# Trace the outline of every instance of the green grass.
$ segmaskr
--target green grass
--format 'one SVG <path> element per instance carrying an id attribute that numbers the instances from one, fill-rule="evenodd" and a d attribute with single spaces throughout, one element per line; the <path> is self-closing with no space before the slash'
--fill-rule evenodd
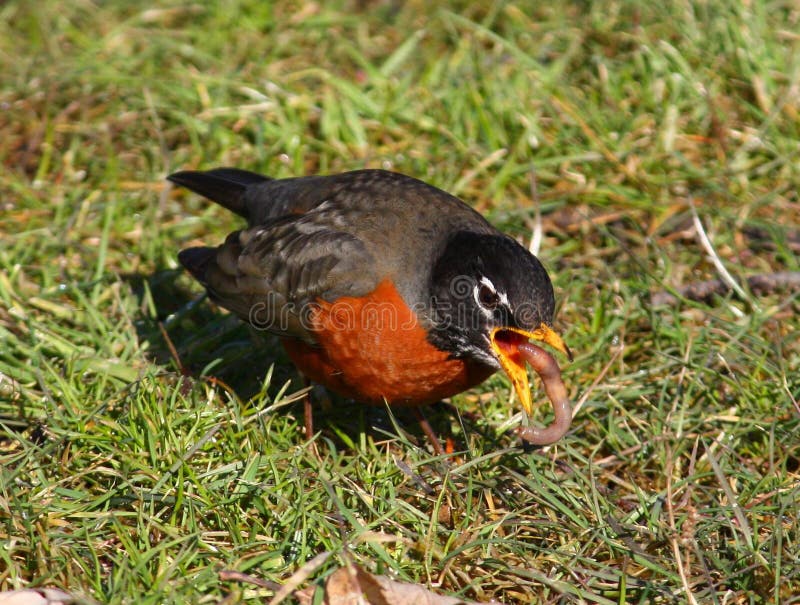
<path id="1" fill-rule="evenodd" d="M 693 202 L 719 257 L 734 277 L 800 269 L 800 14 L 792 2 L 598 2 L 522 3 L 337 2 L 101 3 L 12 1 L 0 4 L 0 590 L 54 585 L 109 603 L 259 602 L 271 591 L 218 579 L 223 567 L 282 583 L 309 558 L 326 550 L 335 553 L 311 578 L 319 583 L 349 555 L 367 569 L 471 599 L 509 603 L 800 603 L 800 349 L 797 290 L 653 307 L 650 293 L 719 276 L 692 228 Z M 535 166 L 544 233 L 541 257 L 554 279 L 559 305 L 557 324 L 577 356 L 563 371 L 571 396 L 583 402 L 569 437 L 550 449 L 523 450 L 507 429 L 519 423 L 502 375 L 453 400 L 465 417 L 435 412 L 432 421 L 465 451 L 448 467 L 432 456 L 410 418 L 340 403 L 315 415 L 320 433 L 312 445 L 301 437 L 302 407 L 292 400 L 301 386 L 275 340 L 260 338 L 199 296 L 200 290 L 176 265 L 177 250 L 198 242 L 216 243 L 239 224 L 223 210 L 192 195 L 170 193 L 163 182 L 170 170 L 235 165 L 280 177 L 383 166 L 425 179 L 466 199 L 506 232 L 528 239 L 534 215 L 528 176 Z M 161 322 L 193 377 L 183 377 L 157 325 Z"/>

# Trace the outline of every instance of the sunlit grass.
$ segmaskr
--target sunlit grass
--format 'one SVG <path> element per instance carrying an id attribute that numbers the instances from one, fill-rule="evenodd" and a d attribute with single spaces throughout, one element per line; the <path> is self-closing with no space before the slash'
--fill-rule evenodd
<path id="1" fill-rule="evenodd" d="M 719 276 L 697 236 L 689 206 L 693 203 L 717 254 L 734 278 L 799 269 L 800 13 L 786 2 L 629 3 L 609 0 L 542 5 L 531 12 L 525 3 L 253 2 L 184 5 L 120 2 L 6 2 L 0 8 L 0 478 L 0 589 L 54 585 L 105 603 L 219 602 L 225 595 L 255 602 L 271 592 L 218 579 L 224 567 L 281 583 L 318 552 L 335 553 L 311 579 L 319 583 L 348 553 L 365 568 L 478 601 L 620 603 L 792 603 L 800 592 L 798 529 L 800 446 L 798 294 L 790 290 L 654 307 L 651 293 Z M 234 165 L 279 177 L 369 167 L 389 168 L 423 178 L 466 199 L 501 229 L 528 241 L 539 204 L 545 238 L 539 255 L 556 283 L 558 323 L 577 359 L 563 373 L 579 411 L 569 437 L 550 449 L 523 450 L 508 430 L 519 423 L 502 375 L 452 401 L 463 414 L 431 413 L 437 431 L 453 434 L 460 453 L 448 466 L 432 455 L 410 416 L 335 402 L 317 409 L 317 439 L 304 440 L 297 378 L 275 339 L 252 332 L 208 302 L 176 265 L 176 251 L 191 244 L 220 242 L 238 221 L 197 196 L 168 191 L 163 178 L 172 170 Z M 547 421 L 548 407 L 543 404 L 534 420 Z"/>

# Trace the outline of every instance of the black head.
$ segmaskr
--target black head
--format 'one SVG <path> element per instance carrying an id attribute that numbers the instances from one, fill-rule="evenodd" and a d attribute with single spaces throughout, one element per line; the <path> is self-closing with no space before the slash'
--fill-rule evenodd
<path id="1" fill-rule="evenodd" d="M 525 248 L 509 237 L 499 234 L 480 234 L 472 232 L 458 232 L 449 242 L 435 264 L 431 279 L 431 291 L 435 325 L 430 336 L 434 344 L 458 357 L 468 357 L 496 368 L 501 366 L 492 344 L 492 335 L 498 330 L 510 329 L 532 332 L 543 325 L 551 326 L 554 310 L 554 292 L 549 276 L 540 261 Z"/>

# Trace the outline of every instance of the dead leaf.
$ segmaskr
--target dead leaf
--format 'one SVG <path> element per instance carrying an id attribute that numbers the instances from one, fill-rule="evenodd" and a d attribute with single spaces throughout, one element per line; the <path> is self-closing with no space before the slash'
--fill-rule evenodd
<path id="1" fill-rule="evenodd" d="M 0 592 L 0 605 L 68 605 L 76 602 L 74 598 L 69 594 L 57 589 L 47 588 L 38 588 L 34 589 L 26 589 Z"/>
<path id="2" fill-rule="evenodd" d="M 355 565 L 349 565 L 334 572 L 326 581 L 323 605 L 480 605 L 475 602 L 435 594 L 422 586 L 410 583 L 396 581 L 384 576 L 376 576 Z M 314 589 L 295 592 L 295 597 L 304 605 L 313 601 Z"/>

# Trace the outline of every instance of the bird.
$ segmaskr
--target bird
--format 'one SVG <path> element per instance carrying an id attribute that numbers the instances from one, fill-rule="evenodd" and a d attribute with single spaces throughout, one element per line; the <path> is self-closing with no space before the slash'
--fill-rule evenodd
<path id="1" fill-rule="evenodd" d="M 246 226 L 230 233 L 220 245 L 191 247 L 179 251 L 178 261 L 206 290 L 211 300 L 256 328 L 278 335 L 289 357 L 303 376 L 342 396 L 366 404 L 411 407 L 415 410 L 475 387 L 499 370 L 506 371 L 526 414 L 532 414 L 532 399 L 521 345 L 537 340 L 572 358 L 569 348 L 553 327 L 555 297 L 551 279 L 539 259 L 511 237 L 499 231 L 463 200 L 420 180 L 397 172 L 375 169 L 275 179 L 242 169 L 225 167 L 206 170 L 184 170 L 168 175 L 168 181 L 203 196 L 245 219 Z M 307 407 L 307 428 L 312 425 Z"/>

